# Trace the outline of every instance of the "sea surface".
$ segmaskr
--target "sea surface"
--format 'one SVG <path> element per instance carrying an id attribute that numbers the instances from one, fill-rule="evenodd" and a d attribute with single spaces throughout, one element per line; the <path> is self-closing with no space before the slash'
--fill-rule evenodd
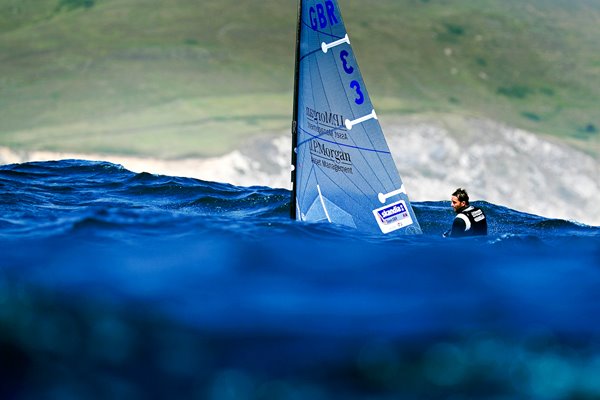
<path id="1" fill-rule="evenodd" d="M 290 191 L 265 187 L 242 187 L 193 179 L 131 172 L 116 164 L 65 159 L 61 161 L 0 166 L 0 399 L 346 399 L 481 398 L 600 399 L 600 228 L 568 221 L 549 219 L 484 202 L 476 202 L 488 214 L 490 233 L 486 238 L 443 239 L 454 217 L 448 201 L 413 202 L 424 235 L 374 237 L 331 224 L 295 222 L 289 219 Z M 556 194 L 557 207 L 569 207 Z"/>

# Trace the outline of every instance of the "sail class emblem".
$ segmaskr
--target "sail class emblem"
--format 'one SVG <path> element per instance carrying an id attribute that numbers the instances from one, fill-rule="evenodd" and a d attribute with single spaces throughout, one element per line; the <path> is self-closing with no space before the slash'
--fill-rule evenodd
<path id="1" fill-rule="evenodd" d="M 291 218 L 303 221 L 338 224 L 376 235 L 421 233 L 422 232 L 380 125 L 379 120 L 356 60 L 337 0 L 299 0 L 294 78 L 294 102 L 292 122 L 292 194 L 290 212 Z"/>

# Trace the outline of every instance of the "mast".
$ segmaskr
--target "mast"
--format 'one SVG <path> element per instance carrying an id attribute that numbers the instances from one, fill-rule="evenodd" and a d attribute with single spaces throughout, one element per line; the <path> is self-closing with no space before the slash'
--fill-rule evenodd
<path id="1" fill-rule="evenodd" d="M 298 136 L 297 132 L 298 118 L 298 105 L 299 83 L 299 72 L 300 50 L 302 15 L 302 0 L 298 0 L 297 25 L 294 76 L 293 112 L 291 131 L 292 135 L 291 162 L 291 175 L 292 189 L 290 205 L 290 216 L 292 219 L 296 219 L 296 198 L 297 192 L 296 188 L 297 150 L 297 140 Z"/>

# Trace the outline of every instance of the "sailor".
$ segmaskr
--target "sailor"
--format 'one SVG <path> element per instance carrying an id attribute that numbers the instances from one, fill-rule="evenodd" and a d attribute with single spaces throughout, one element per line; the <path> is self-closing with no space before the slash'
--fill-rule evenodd
<path id="1" fill-rule="evenodd" d="M 456 216 L 453 222 L 451 229 L 443 234 L 444 237 L 457 237 L 474 236 L 487 235 L 487 221 L 484 212 L 479 208 L 469 204 L 469 197 L 465 189 L 459 188 L 451 195 L 451 205 L 455 212 Z"/>

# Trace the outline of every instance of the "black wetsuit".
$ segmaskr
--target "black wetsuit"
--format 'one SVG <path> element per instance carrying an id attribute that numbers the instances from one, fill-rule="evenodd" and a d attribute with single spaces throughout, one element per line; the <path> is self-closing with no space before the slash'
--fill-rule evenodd
<path id="1" fill-rule="evenodd" d="M 455 218 L 450 232 L 447 232 L 444 236 L 456 237 L 475 236 L 480 236 L 487 235 L 487 221 L 484 212 L 480 208 L 469 205 L 458 213 Z"/>

